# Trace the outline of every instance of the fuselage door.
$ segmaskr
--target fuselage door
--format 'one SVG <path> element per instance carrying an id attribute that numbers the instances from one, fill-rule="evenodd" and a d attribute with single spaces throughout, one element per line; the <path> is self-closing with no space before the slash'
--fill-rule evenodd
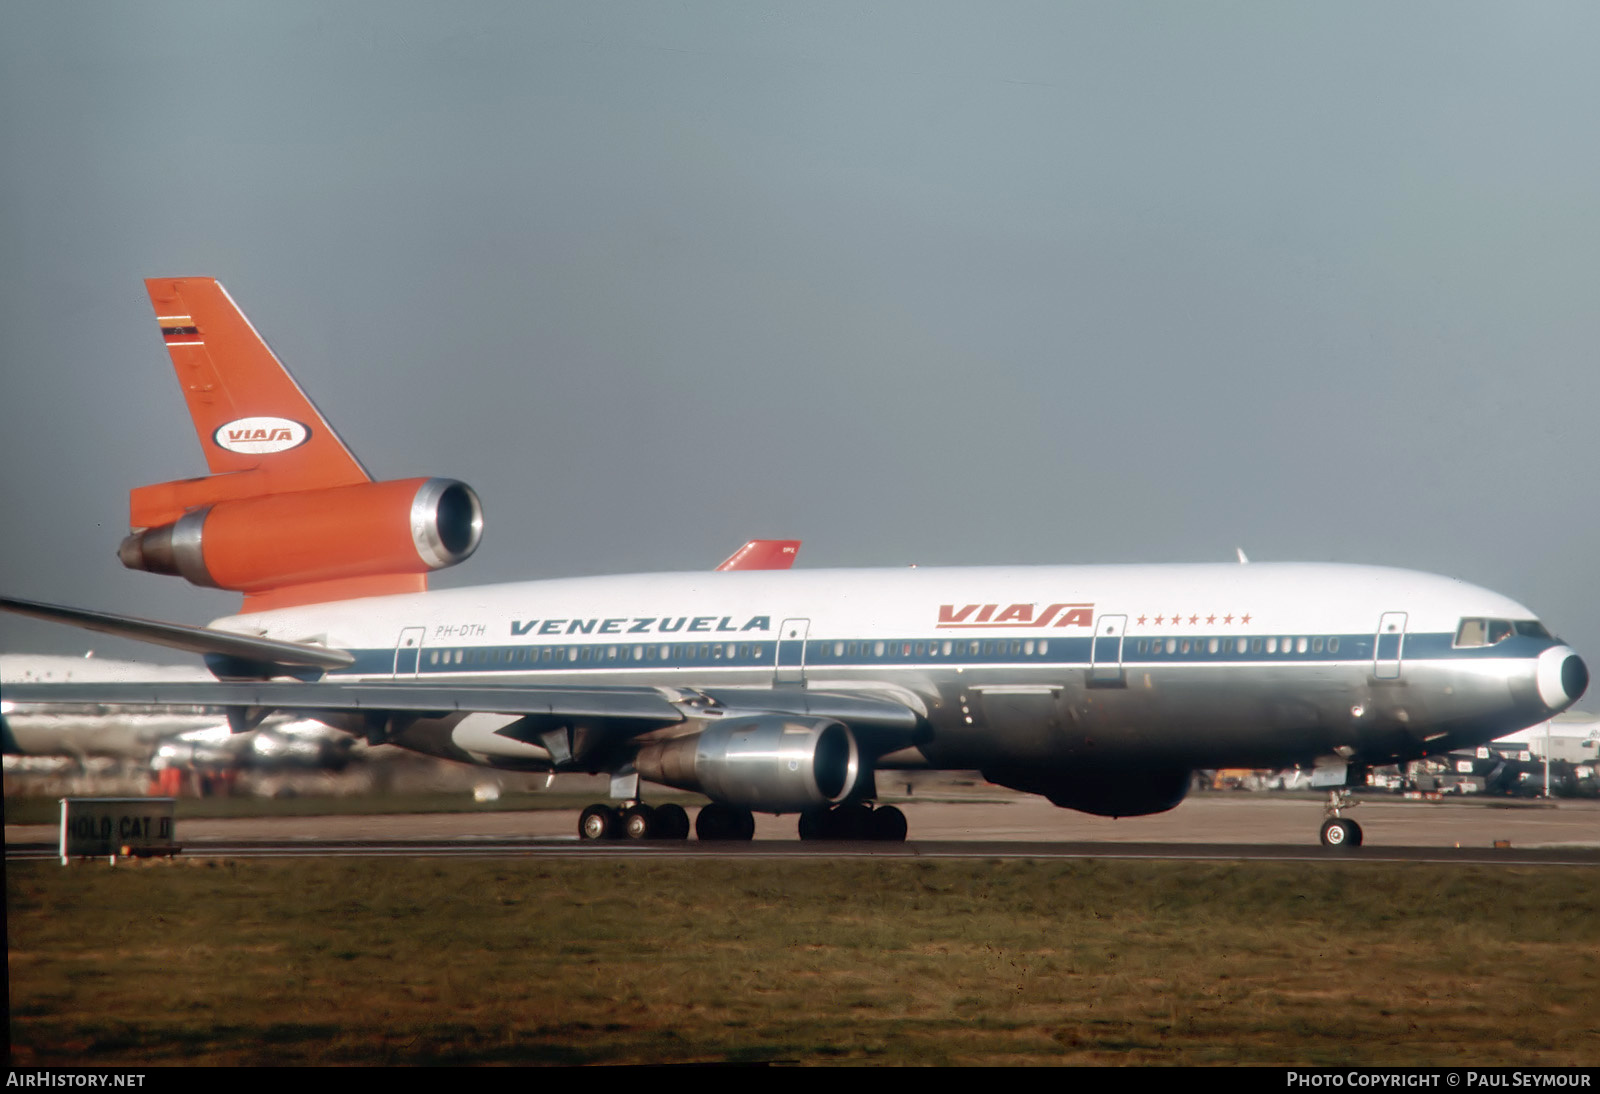
<path id="1" fill-rule="evenodd" d="M 790 618 L 782 621 L 778 634 L 774 685 L 804 685 L 805 649 L 809 626 L 809 618 Z"/>
<path id="2" fill-rule="evenodd" d="M 1379 679 L 1398 679 L 1401 674 L 1403 644 L 1407 622 L 1407 612 L 1387 612 L 1382 614 L 1375 639 L 1374 676 Z"/>
<path id="3" fill-rule="evenodd" d="M 1121 686 L 1124 682 L 1122 661 L 1124 636 L 1127 616 L 1123 615 L 1101 615 L 1096 623 L 1091 652 L 1090 684 L 1104 686 Z"/>
<path id="4" fill-rule="evenodd" d="M 396 645 L 393 675 L 397 678 L 415 676 L 418 671 L 421 650 L 424 638 L 425 627 L 406 627 L 401 633 Z"/>

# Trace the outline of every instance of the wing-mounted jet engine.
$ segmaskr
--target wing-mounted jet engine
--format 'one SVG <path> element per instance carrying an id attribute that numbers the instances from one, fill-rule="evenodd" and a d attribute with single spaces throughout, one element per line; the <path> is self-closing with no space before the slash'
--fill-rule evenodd
<path id="1" fill-rule="evenodd" d="M 851 794 L 860 772 L 860 752 L 848 727 L 832 719 L 757 715 L 726 717 L 698 733 L 647 744 L 640 749 L 634 762 L 641 777 L 663 785 L 703 793 L 718 801 L 745 808 L 774 813 L 801 812 L 836 805 Z"/>

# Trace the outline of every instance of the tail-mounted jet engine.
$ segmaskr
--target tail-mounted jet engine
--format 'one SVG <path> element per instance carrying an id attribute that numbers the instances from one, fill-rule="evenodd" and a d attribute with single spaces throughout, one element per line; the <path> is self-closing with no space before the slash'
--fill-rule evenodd
<path id="1" fill-rule="evenodd" d="M 843 723 L 827 719 L 761 715 L 724 717 L 699 733 L 644 745 L 634 761 L 640 777 L 671 787 L 703 793 L 719 802 L 763 812 L 792 814 L 842 802 L 856 785 L 861 759 L 855 738 Z"/>
<path id="2" fill-rule="evenodd" d="M 194 584 L 256 594 L 289 586 L 388 575 L 422 574 L 456 564 L 470 556 L 480 543 L 483 522 L 481 504 L 473 489 L 457 480 L 420 478 L 277 493 L 221 501 L 191 509 L 173 522 L 135 531 L 122 542 L 117 555 L 127 568 L 181 576 Z"/>

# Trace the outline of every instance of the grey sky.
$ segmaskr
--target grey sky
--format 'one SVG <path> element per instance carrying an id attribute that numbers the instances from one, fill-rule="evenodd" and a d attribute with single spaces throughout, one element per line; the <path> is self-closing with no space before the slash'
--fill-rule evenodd
<path id="1" fill-rule="evenodd" d="M 750 535 L 803 537 L 801 566 L 1224 560 L 1241 544 L 1256 558 L 1376 562 L 1447 573 L 1522 599 L 1591 658 L 1600 657 L 1594 558 L 1600 557 L 1594 430 L 1600 333 L 1600 9 L 1592 4 L 703 4 L 13 3 L 0 8 L 0 322 L 5 351 L 0 420 L 5 512 L 0 588 L 16 595 L 195 622 L 233 611 L 238 598 L 119 567 L 129 488 L 205 470 L 140 281 L 157 274 L 218 276 L 377 476 L 459 476 L 479 490 L 488 512 L 484 547 L 435 586 L 599 572 L 709 567 Z M 11 651 L 140 648 L 3 618 L 0 645 Z"/>

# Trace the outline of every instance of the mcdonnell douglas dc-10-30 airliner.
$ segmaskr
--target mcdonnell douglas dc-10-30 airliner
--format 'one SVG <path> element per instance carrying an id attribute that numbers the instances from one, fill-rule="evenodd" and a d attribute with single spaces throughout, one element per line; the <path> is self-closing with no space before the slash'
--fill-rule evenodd
<path id="1" fill-rule="evenodd" d="M 244 594 L 243 611 L 202 628 L 9 599 L 6 609 L 201 653 L 217 682 L 78 685 L 72 697 L 91 702 L 222 705 L 241 731 L 275 711 L 309 715 L 375 742 L 510 771 L 609 773 L 614 804 L 591 805 L 578 822 L 582 838 L 687 838 L 691 825 L 683 807 L 642 801 L 642 780 L 708 796 L 693 826 L 700 839 L 750 839 L 754 812 L 797 815 L 802 838 L 905 839 L 905 814 L 875 801 L 877 772 L 913 769 L 978 769 L 986 779 L 1091 814 L 1125 817 L 1168 811 L 1182 801 L 1195 769 L 1305 766 L 1330 793 L 1322 842 L 1356 846 L 1362 831 L 1339 811 L 1366 769 L 1487 742 L 1568 709 L 1588 686 L 1585 663 L 1518 602 L 1456 580 L 1394 569 L 1326 564 L 1127 565 L 704 572 L 575 578 L 426 592 L 426 574 L 471 556 L 484 527 L 478 496 L 464 483 L 432 477 L 374 482 L 216 280 L 162 277 L 146 284 L 211 474 L 133 489 L 124 565 Z M 57 687 L 7 687 L 15 702 L 61 699 Z"/>

